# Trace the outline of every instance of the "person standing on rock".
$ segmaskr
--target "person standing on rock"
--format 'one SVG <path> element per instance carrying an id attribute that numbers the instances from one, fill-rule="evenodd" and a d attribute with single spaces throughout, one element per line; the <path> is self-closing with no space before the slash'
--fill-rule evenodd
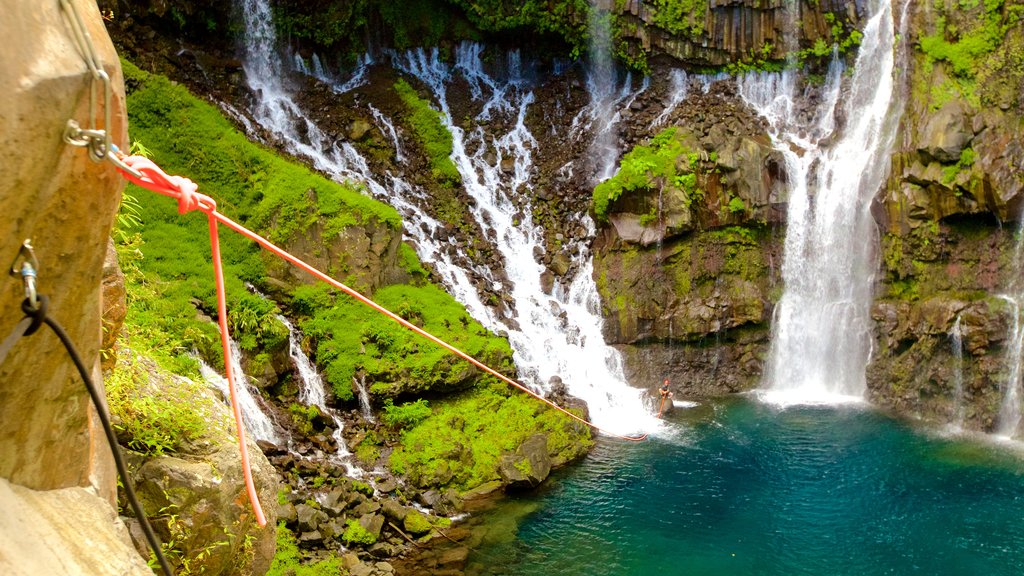
<path id="1" fill-rule="evenodd" d="M 661 401 L 659 409 L 658 418 L 661 418 L 665 411 L 667 405 L 670 411 L 672 406 L 672 399 L 673 395 L 669 388 L 669 380 L 665 379 L 659 390 L 661 397 Z"/>

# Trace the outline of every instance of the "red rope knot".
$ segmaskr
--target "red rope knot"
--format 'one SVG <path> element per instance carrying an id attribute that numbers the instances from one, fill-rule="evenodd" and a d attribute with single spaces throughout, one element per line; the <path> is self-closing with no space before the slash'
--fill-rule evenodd
<path id="1" fill-rule="evenodd" d="M 130 156 L 123 158 L 124 164 L 142 175 L 142 179 L 129 173 L 124 173 L 129 180 L 143 187 L 177 200 L 179 213 L 184 214 L 193 210 L 199 210 L 209 214 L 216 210 L 216 204 L 213 199 L 205 195 L 198 193 L 198 185 L 189 179 L 184 177 L 168 175 L 153 162 L 147 158 L 140 156 Z"/>

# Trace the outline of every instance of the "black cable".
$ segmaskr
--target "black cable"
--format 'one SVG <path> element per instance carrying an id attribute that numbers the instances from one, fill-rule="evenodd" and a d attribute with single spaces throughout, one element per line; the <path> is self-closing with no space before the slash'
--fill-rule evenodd
<path id="1" fill-rule="evenodd" d="M 17 339 L 24 335 L 32 335 L 41 323 L 46 323 L 61 341 L 80 374 L 95 406 L 112 452 L 118 472 L 121 477 L 126 496 L 165 575 L 175 576 L 162 551 L 161 544 L 152 529 L 137 498 L 115 434 L 101 397 L 76 349 L 59 323 L 46 315 L 47 301 L 46 296 L 39 296 L 39 306 L 33 309 L 27 297 L 22 304 L 22 310 L 26 316 L 2 344 L 7 349 L 0 349 L 0 362 Z"/>

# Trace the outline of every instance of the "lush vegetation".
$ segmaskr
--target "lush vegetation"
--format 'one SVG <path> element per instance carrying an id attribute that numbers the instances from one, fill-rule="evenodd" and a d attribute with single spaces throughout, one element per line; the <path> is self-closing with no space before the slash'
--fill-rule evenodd
<path id="1" fill-rule="evenodd" d="M 445 350 L 346 296 L 336 296 L 323 287 L 303 287 L 295 291 L 292 309 L 308 316 L 302 323 L 302 329 L 317 341 L 316 358 L 339 399 L 352 399 L 352 382 L 355 377 L 364 378 L 374 396 L 393 398 L 402 395 L 420 394 L 432 390 L 451 390 L 471 386 L 477 371 Z M 512 372 L 511 351 L 506 340 L 493 335 L 467 314 L 464 308 L 443 291 L 432 285 L 417 286 L 396 285 L 381 289 L 374 296 L 375 301 L 404 318 L 482 361 L 500 370 Z"/>
<path id="2" fill-rule="evenodd" d="M 570 48 L 571 55 L 578 56 L 585 52 L 588 39 L 587 25 L 590 6 L 587 0 L 524 0 L 517 2 L 509 2 L 502 0 L 448 0 L 448 2 L 462 8 L 470 22 L 482 31 L 503 33 L 529 30 L 535 33 L 554 35 L 563 39 Z"/>
<path id="3" fill-rule="evenodd" d="M 148 455 L 160 455 L 177 451 L 183 444 L 196 441 L 205 435 L 214 418 L 197 399 L 205 393 L 201 385 L 189 380 L 182 380 L 173 386 L 159 385 L 152 379 L 161 378 L 168 380 L 172 377 L 153 363 L 143 360 L 143 354 L 149 354 L 153 343 L 142 337 L 137 337 L 136 328 L 129 324 L 125 329 L 125 340 L 131 339 L 133 350 L 123 349 L 114 368 L 105 380 L 108 404 L 120 442 L 135 451 Z"/>
<path id="4" fill-rule="evenodd" d="M 440 486 L 449 485 L 461 490 L 475 487 L 498 478 L 497 467 L 501 454 L 514 451 L 530 435 L 540 432 L 548 433 L 548 450 L 555 461 L 567 461 L 583 453 L 591 445 L 589 428 L 550 408 L 535 399 L 494 380 L 490 385 L 478 387 L 459 396 L 433 401 L 433 415 L 401 433 L 401 446 L 391 454 L 390 465 L 395 473 L 406 475 L 414 484 Z"/>
<path id="5" fill-rule="evenodd" d="M 401 223 L 396 211 L 359 193 L 355 187 L 341 186 L 248 141 L 214 107 L 190 95 L 185 88 L 159 76 L 147 74 L 130 63 L 124 62 L 132 134 L 168 174 L 184 174 L 200 185 L 200 191 L 217 200 L 219 210 L 280 242 L 321 220 L 330 231 L 365 222 L 378 222 L 397 229 Z M 173 202 L 131 185 L 126 194 L 138 200 L 133 220 L 142 223 L 136 230 L 123 230 L 118 236 L 122 265 L 136 281 L 129 295 L 129 314 L 135 324 L 168 336 L 167 347 L 184 368 L 195 362 L 190 357 L 194 350 L 217 363 L 221 353 L 214 324 L 197 316 L 195 307 L 212 316 L 216 313 L 215 296 L 206 219 L 199 214 L 179 215 Z M 233 233 L 221 234 L 231 329 L 243 349 L 271 348 L 282 345 L 287 333 L 274 318 L 278 307 L 246 289 L 245 283 L 260 284 L 267 272 L 256 245 Z"/>
<path id="6" fill-rule="evenodd" d="M 675 127 L 671 127 L 658 134 L 646 145 L 640 145 L 624 155 L 621 161 L 619 170 L 615 176 L 597 185 L 593 191 L 594 212 L 599 219 L 606 219 L 609 206 L 626 192 L 663 187 L 675 187 L 684 191 L 689 202 L 702 198 L 704 192 L 697 186 L 697 161 L 700 155 L 685 145 L 689 135 Z"/>
<path id="7" fill-rule="evenodd" d="M 408 110 L 407 121 L 412 128 L 418 141 L 429 159 L 433 177 L 446 186 L 452 186 L 461 181 L 461 176 L 450 157 L 453 150 L 453 137 L 444 124 L 442 114 L 431 107 L 428 101 L 420 98 L 416 91 L 404 80 L 400 79 L 395 83 L 394 88 Z"/>
<path id="8" fill-rule="evenodd" d="M 933 33 L 920 36 L 918 47 L 925 56 L 924 83 L 930 83 L 932 66 L 938 63 L 945 63 L 952 72 L 952 78 L 935 86 L 926 85 L 914 87 L 919 96 L 928 97 L 933 111 L 959 95 L 974 106 L 990 105 L 1010 98 L 1012 102 L 1018 99 L 1018 81 L 1024 74 L 1024 36 L 1020 30 L 1024 9 L 1024 4 L 1016 0 L 962 0 L 953 3 L 937 2 L 934 7 L 939 14 Z"/>
<path id="9" fill-rule="evenodd" d="M 275 555 L 267 576 L 336 576 L 346 573 L 342 567 L 341 558 L 331 553 L 327 559 L 309 564 L 302 564 L 302 557 L 295 536 L 286 527 L 282 521 L 277 527 L 277 546 Z"/>
<path id="10" fill-rule="evenodd" d="M 708 5 L 707 0 L 652 0 L 649 5 L 654 9 L 653 24 L 673 34 L 692 36 L 697 36 L 703 33 Z M 620 5 L 625 3 L 619 0 Z"/>

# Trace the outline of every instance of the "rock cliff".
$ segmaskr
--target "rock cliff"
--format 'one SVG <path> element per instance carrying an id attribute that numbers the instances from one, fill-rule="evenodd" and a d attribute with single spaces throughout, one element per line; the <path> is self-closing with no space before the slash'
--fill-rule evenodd
<path id="1" fill-rule="evenodd" d="M 85 151 L 66 145 L 62 138 L 67 120 L 74 119 L 86 127 L 94 122 L 90 117 L 91 76 L 60 2 L 40 4 L 16 3 L 6 7 L 0 31 L 13 48 L 0 55 L 0 87 L 7 96 L 0 118 L 3 181 L 0 185 L 0 203 L 8 223 L 1 234 L 5 263 L 13 261 L 24 239 L 31 239 L 39 263 L 38 291 L 50 297 L 49 316 L 62 324 L 98 383 L 102 382 L 99 357 L 101 342 L 101 280 L 108 237 L 123 183 L 111 165 L 90 162 Z M 19 342 L 0 367 L 0 473 L 5 513 L 1 530 L 0 571 L 6 574 L 146 574 L 151 572 L 127 542 L 126 533 L 113 508 L 115 481 L 112 457 L 83 383 L 54 335 L 44 330 Z M 94 3 L 77 0 L 70 3 L 80 14 L 113 87 L 109 126 L 96 119 L 117 144 L 125 144 L 125 114 L 120 66 Z M 0 309 L 5 310 L 5 332 L 17 322 L 24 294 L 20 280 L 8 277 L 0 298 Z M 102 96 L 96 110 L 102 113 Z"/>

